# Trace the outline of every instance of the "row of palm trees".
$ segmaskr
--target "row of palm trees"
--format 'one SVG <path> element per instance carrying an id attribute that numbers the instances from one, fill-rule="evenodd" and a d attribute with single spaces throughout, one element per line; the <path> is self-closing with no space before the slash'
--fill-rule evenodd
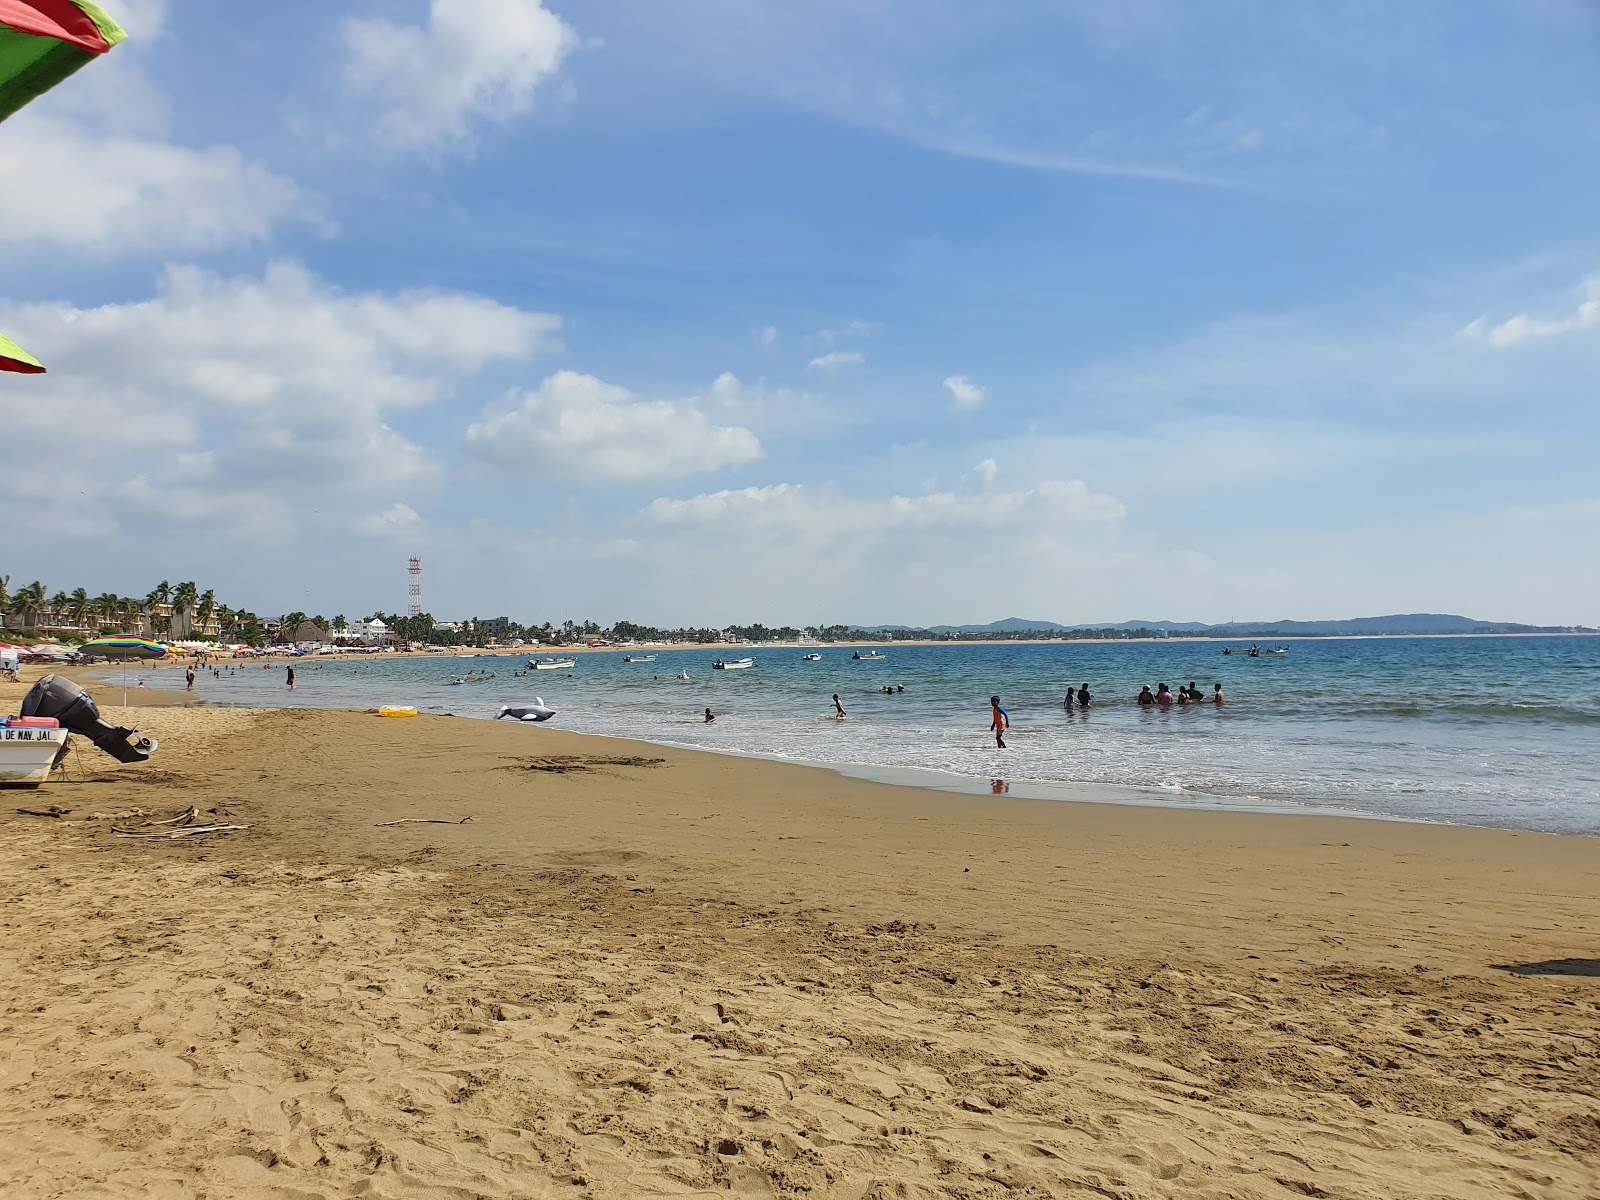
<path id="1" fill-rule="evenodd" d="M 7 616 L 16 618 L 11 623 L 21 628 L 70 627 L 85 630 L 113 629 L 123 633 L 138 633 L 183 640 L 201 633 L 218 636 L 260 624 L 255 614 L 218 603 L 213 589 L 199 590 L 195 581 L 183 581 L 175 585 L 164 579 L 142 599 L 107 592 L 93 597 L 81 586 L 70 593 L 59 590 L 51 594 L 39 580 L 11 589 L 9 575 L 0 575 L 0 625 L 7 624 Z"/>

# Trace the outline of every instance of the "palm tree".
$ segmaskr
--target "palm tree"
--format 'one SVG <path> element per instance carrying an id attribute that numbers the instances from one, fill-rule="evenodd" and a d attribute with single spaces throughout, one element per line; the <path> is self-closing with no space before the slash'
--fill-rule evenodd
<path id="1" fill-rule="evenodd" d="M 133 632 L 138 627 L 138 623 L 144 608 L 138 598 L 125 596 L 120 598 L 118 605 L 119 624 L 124 632 Z"/>
<path id="2" fill-rule="evenodd" d="M 14 594 L 14 602 L 23 619 L 23 627 L 36 628 L 47 596 L 45 587 L 40 581 L 36 580 L 21 588 Z"/>
<path id="3" fill-rule="evenodd" d="M 194 581 L 179 582 L 173 594 L 173 610 L 174 624 L 180 632 L 176 635 L 181 639 L 191 637 L 193 632 L 192 618 L 198 599 L 198 588 Z"/>
<path id="4" fill-rule="evenodd" d="M 171 585 L 162 580 L 162 583 L 145 598 L 144 605 L 149 614 L 152 635 L 160 635 L 170 629 L 171 622 L 170 615 L 161 612 L 160 608 L 169 604 L 172 593 Z"/>
<path id="5" fill-rule="evenodd" d="M 65 619 L 69 604 L 68 594 L 63 590 L 59 589 L 50 596 L 46 609 L 46 613 L 51 623 L 58 625 Z"/>
<path id="6" fill-rule="evenodd" d="M 68 616 L 75 626 L 83 627 L 89 618 L 91 610 L 91 600 L 85 588 L 78 587 L 71 594 L 66 605 Z"/>
<path id="7" fill-rule="evenodd" d="M 199 621 L 202 634 L 207 631 L 213 618 L 217 611 L 214 589 L 208 589 L 199 595 L 196 606 L 196 615 Z"/>
<path id="8" fill-rule="evenodd" d="M 9 610 L 10 595 L 9 590 L 9 575 L 0 575 L 0 628 L 4 628 L 7 614 Z"/>
<path id="9" fill-rule="evenodd" d="M 107 592 L 97 596 L 93 602 L 95 615 L 99 624 L 116 626 L 120 629 L 121 600 L 116 594 Z"/>

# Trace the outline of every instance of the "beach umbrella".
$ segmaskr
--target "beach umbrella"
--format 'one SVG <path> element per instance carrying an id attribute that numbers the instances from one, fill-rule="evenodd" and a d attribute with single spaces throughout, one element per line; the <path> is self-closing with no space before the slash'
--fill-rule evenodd
<path id="1" fill-rule="evenodd" d="M 87 0 L 0 0 L 0 122 L 124 39 L 125 33 L 101 8 Z M 0 333 L 0 371 L 30 374 L 44 373 L 45 367 L 4 335 Z"/>
<path id="2" fill-rule="evenodd" d="M 169 652 L 166 645 L 143 638 L 129 635 L 118 635 L 92 639 L 80 645 L 80 652 L 87 655 L 122 658 L 161 658 Z"/>
<path id="3" fill-rule="evenodd" d="M 44 373 L 44 366 L 2 333 L 0 333 L 0 371 L 30 374 Z"/>
<path id="4" fill-rule="evenodd" d="M 0 0 L 0 122 L 124 39 L 126 33 L 101 9 L 89 0 Z"/>
<path id="5" fill-rule="evenodd" d="M 169 651 L 165 645 L 135 636 L 120 635 L 92 639 L 80 645 L 80 653 L 86 655 L 97 655 L 109 658 L 117 658 L 123 661 L 122 679 L 123 707 L 127 707 L 126 662 L 129 658 L 162 658 Z"/>

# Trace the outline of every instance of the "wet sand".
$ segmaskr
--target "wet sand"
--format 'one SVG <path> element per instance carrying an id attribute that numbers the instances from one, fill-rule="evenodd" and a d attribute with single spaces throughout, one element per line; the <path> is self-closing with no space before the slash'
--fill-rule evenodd
<path id="1" fill-rule="evenodd" d="M 1580 1197 L 1600 1194 L 1600 840 L 1385 822 L 1167 810 L 943 794 L 849 779 L 828 771 L 466 719 L 387 720 L 366 713 L 147 708 L 130 715 L 163 746 L 151 764 L 127 768 L 86 749 L 61 784 L 4 794 L 0 823 L 0 1192 L 7 1196 L 661 1196 Z M 170 814 L 191 805 L 251 828 L 229 836 L 158 845 L 115 837 L 110 813 Z M 17 816 L 12 802 L 72 808 L 62 820 Z"/>

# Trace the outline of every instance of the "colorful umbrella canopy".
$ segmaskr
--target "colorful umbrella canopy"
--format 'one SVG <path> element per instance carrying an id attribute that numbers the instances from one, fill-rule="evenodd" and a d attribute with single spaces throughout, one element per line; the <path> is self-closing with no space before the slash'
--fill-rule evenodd
<path id="1" fill-rule="evenodd" d="M 101 9 L 89 0 L 0 0 L 0 121 L 10 115 L 125 38 L 125 32 Z"/>
<path id="2" fill-rule="evenodd" d="M 42 373 L 46 370 L 38 361 L 0 332 L 0 371 L 7 371 L 32 374 Z"/>
<path id="3" fill-rule="evenodd" d="M 89 0 L 0 0 L 0 122 L 126 37 L 124 31 L 101 9 Z M 0 333 L 0 371 L 34 374 L 45 372 L 44 366 Z"/>
<path id="4" fill-rule="evenodd" d="M 161 658 L 168 652 L 165 645 L 142 638 L 130 636 L 112 636 L 89 640 L 81 645 L 80 654 L 109 657 Z"/>

